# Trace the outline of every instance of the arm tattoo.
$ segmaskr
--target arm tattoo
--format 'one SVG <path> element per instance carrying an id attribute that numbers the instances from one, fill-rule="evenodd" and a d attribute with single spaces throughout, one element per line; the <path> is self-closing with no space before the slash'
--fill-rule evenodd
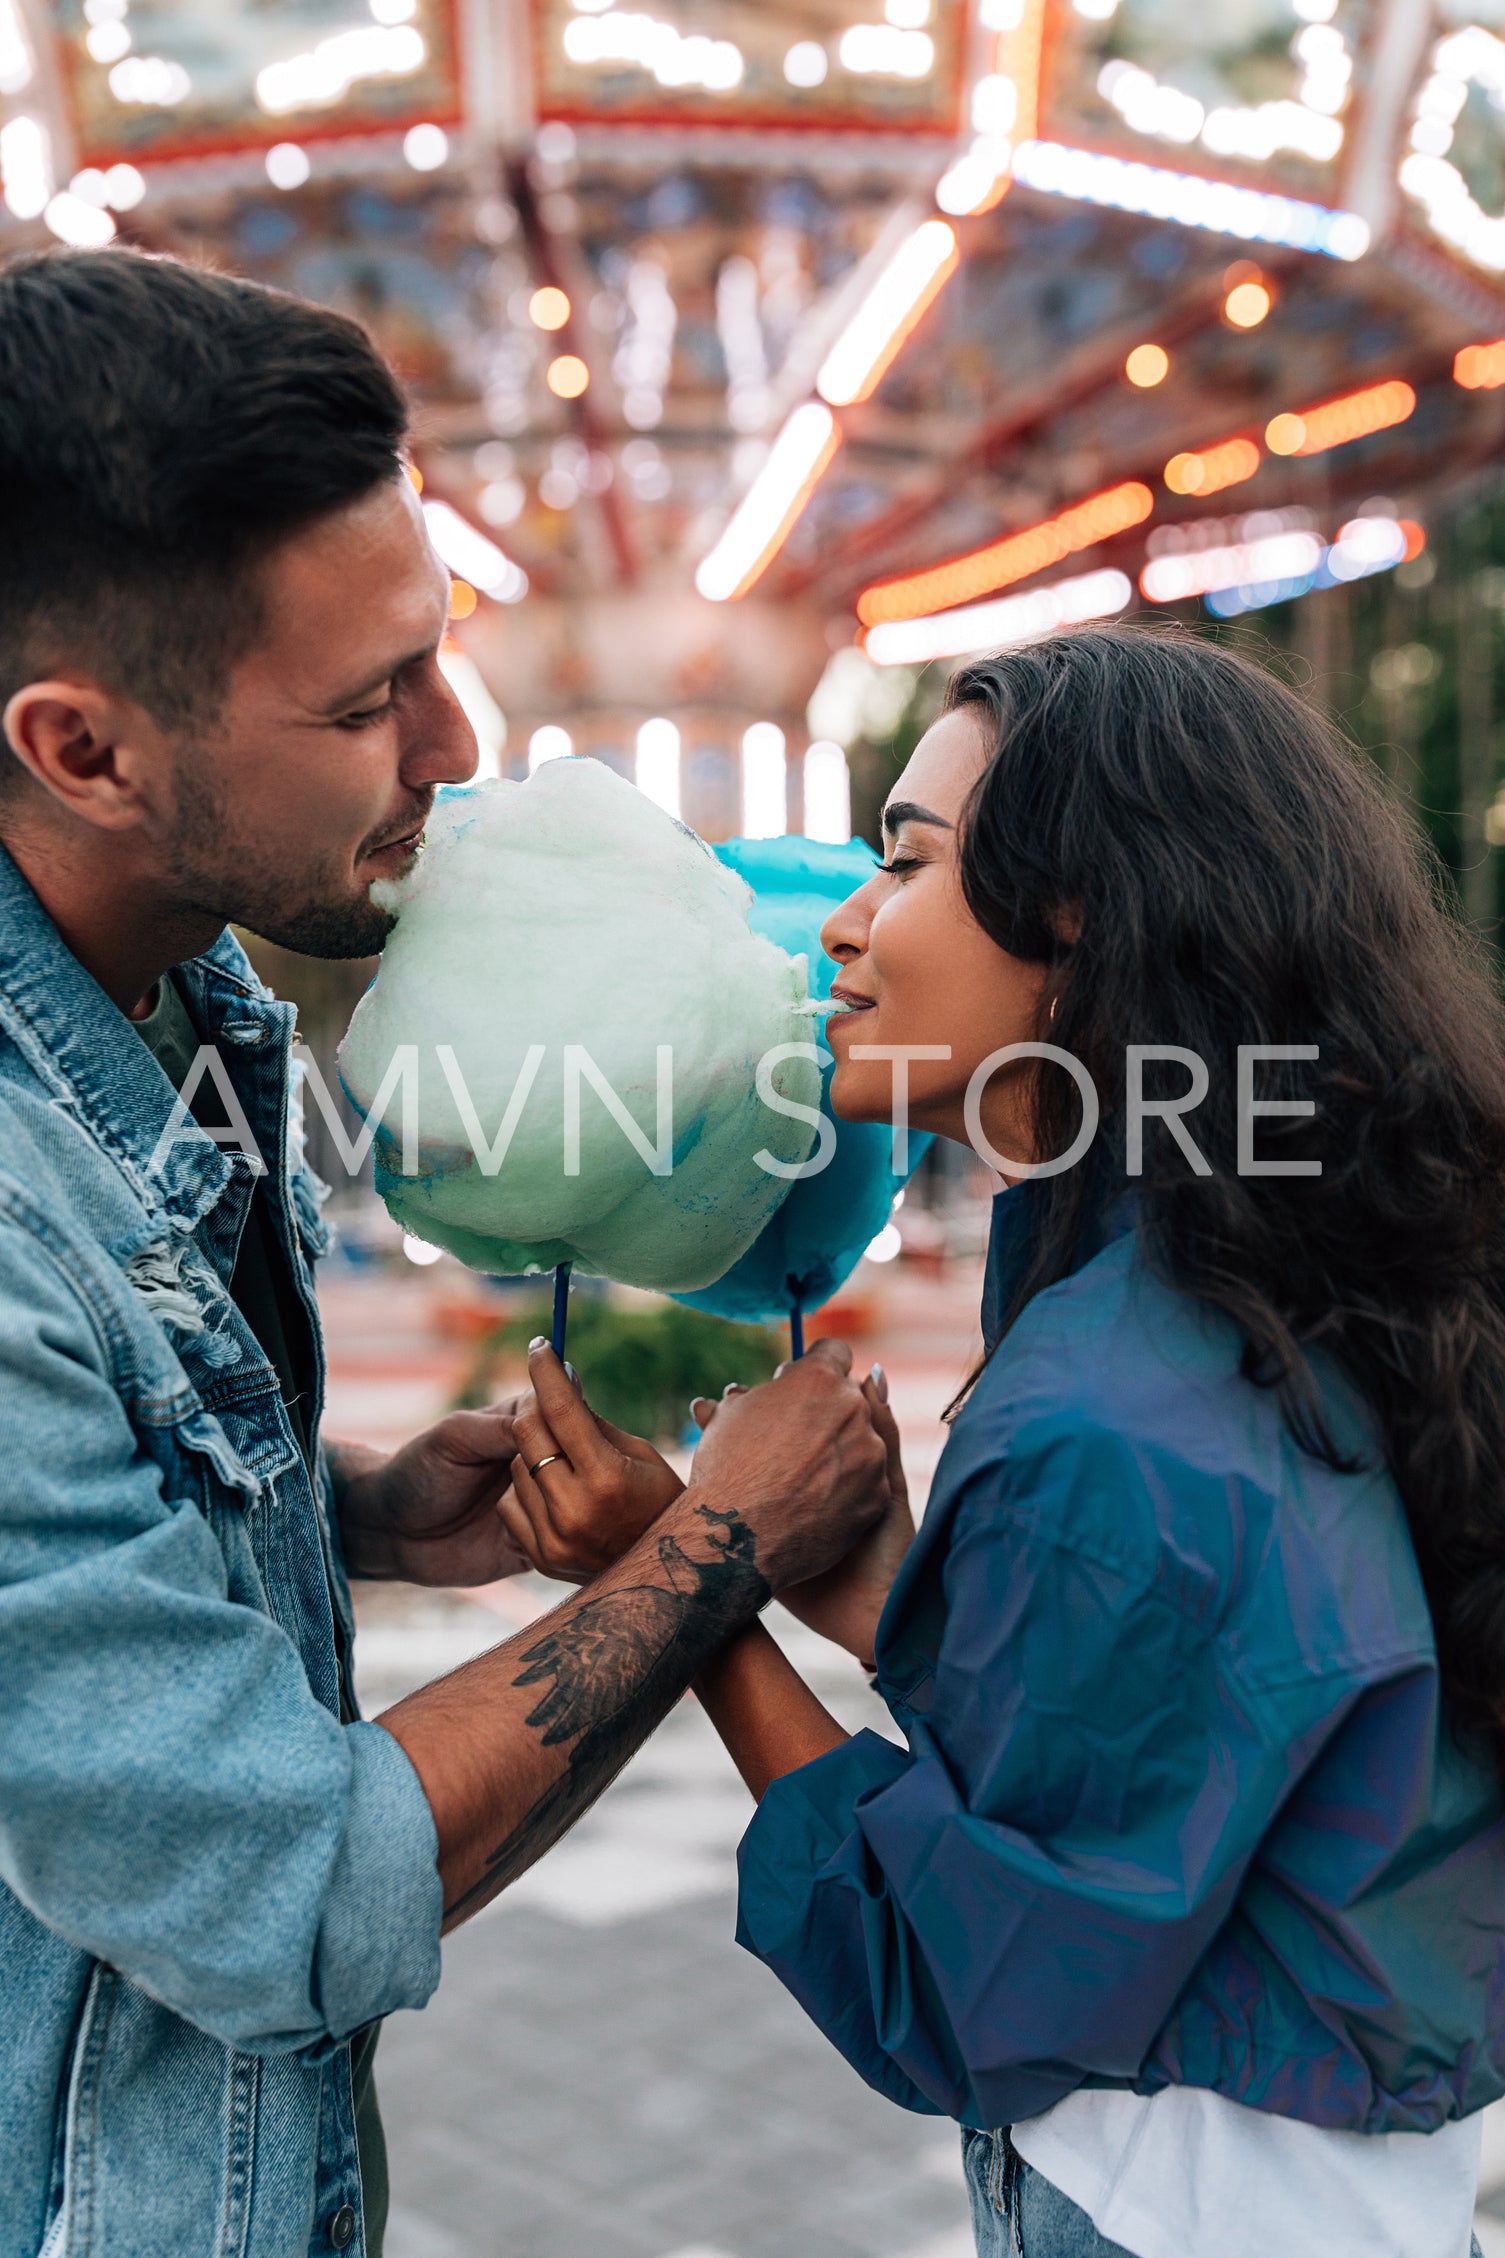
<path id="1" fill-rule="evenodd" d="M 613 1779 L 725 1639 L 755 1617 L 772 1593 L 756 1565 L 753 1532 L 738 1515 L 702 1505 L 695 1510 L 714 1549 L 710 1561 L 693 1561 L 673 1535 L 662 1536 L 656 1549 L 665 1580 L 619 1587 L 583 1604 L 524 1653 L 516 1687 L 548 1686 L 527 1718 L 546 1748 L 573 1741 L 564 1770 L 490 1856 L 483 1876 L 445 1911 L 449 1921 L 494 1895 L 557 1842 Z"/>

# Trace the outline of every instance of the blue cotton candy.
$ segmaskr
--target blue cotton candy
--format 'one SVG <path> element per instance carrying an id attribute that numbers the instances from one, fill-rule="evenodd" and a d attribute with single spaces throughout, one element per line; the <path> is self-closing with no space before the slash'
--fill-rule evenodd
<path id="1" fill-rule="evenodd" d="M 888 1124 L 842 1122 L 832 1117 L 827 1095 L 832 1067 L 823 1068 L 821 1102 L 837 1133 L 834 1155 L 823 1172 L 794 1181 L 786 1198 L 745 1254 L 713 1285 L 673 1296 L 687 1305 L 731 1319 L 753 1322 L 784 1322 L 793 1308 L 816 1309 L 836 1292 L 889 1219 L 896 1195 L 932 1140 L 927 1134 L 910 1135 L 909 1170 L 901 1176 L 891 1168 L 892 1132 Z M 764 840 L 734 839 L 714 848 L 718 858 L 753 888 L 749 924 L 791 955 L 806 955 L 811 998 L 827 1000 L 837 969 L 821 950 L 818 934 L 827 915 L 871 876 L 875 859 L 862 841 L 834 844 L 789 836 Z M 819 1040 L 820 1020 L 813 1020 L 812 1040 Z"/>

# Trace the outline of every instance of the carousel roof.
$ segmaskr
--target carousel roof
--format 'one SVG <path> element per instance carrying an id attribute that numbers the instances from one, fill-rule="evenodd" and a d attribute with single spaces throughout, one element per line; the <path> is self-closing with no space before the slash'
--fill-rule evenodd
<path id="1" fill-rule="evenodd" d="M 552 640 L 551 675 L 530 680 L 522 701 L 539 714 L 585 694 L 561 624 L 595 602 L 621 606 L 616 645 L 582 668 L 645 665 L 657 618 L 676 655 L 664 696 L 717 695 L 705 638 L 746 610 L 750 676 L 786 665 L 792 683 L 859 636 L 874 659 L 918 662 L 1069 618 L 1199 597 L 1226 608 L 1395 566 L 1500 449 L 1505 404 L 1505 0 L 955 0 L 52 0 L 0 0 L 0 161 L 8 242 L 125 240 L 211 258 L 350 310 L 369 325 L 412 388 L 430 524 L 475 616 L 465 634 L 488 674 Z"/>

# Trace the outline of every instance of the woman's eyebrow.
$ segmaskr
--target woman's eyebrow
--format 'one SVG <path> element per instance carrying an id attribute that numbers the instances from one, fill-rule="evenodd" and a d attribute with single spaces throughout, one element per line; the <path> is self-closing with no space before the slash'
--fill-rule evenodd
<path id="1" fill-rule="evenodd" d="M 920 804 L 906 801 L 891 802 L 883 811 L 882 826 L 885 832 L 895 835 L 905 824 L 917 824 L 948 830 L 954 828 L 948 821 Z"/>

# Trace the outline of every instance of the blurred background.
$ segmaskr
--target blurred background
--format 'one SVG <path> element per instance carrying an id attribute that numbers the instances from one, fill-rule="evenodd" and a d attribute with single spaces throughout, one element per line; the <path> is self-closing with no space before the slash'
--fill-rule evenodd
<path id="1" fill-rule="evenodd" d="M 600 758 L 706 835 L 874 837 L 877 808 L 960 656 L 1074 621 L 1145 614 L 1239 641 L 1329 709 L 1416 809 L 1466 915 L 1493 947 L 1504 841 L 1505 0 L 416 0 L 0 0 L 0 248 L 122 241 L 214 263 L 339 306 L 368 325 L 412 392 L 415 477 L 456 590 L 444 663 L 476 729 L 483 774 L 523 776 L 549 758 Z M 968 2248 L 952 2132 L 866 2094 L 731 1940 L 732 1856 L 747 1804 L 697 1712 L 687 1703 L 569 1843 L 456 1940 L 436 2004 L 386 2031 L 381 2066 L 395 2174 L 390 2258 L 961 2258 Z M 398 1234 L 340 1157 L 335 1043 L 371 967 L 314 964 L 256 946 L 262 971 L 299 1004 L 305 1045 L 331 1100 L 308 1115 L 312 1158 L 335 1182 L 339 1245 L 326 1274 L 331 1431 L 392 1446 L 446 1407 L 509 1387 L 539 1307 L 530 1289 L 481 1280 Z M 838 1302 L 819 1319 L 889 1367 L 919 1502 L 939 1452 L 942 1412 L 970 1361 L 990 1181 L 966 1157 L 933 1153 Z M 580 1289 L 575 1353 L 602 1407 L 680 1450 L 688 1394 L 768 1370 L 780 1344 L 640 1296 Z M 533 1619 L 551 1594 L 527 1580 L 472 1594 L 362 1593 L 364 1691 L 376 1705 Z M 860 1676 L 786 1622 L 781 1630 L 843 1717 L 884 1729 Z M 1479 2234 L 1488 2258 L 1505 2250 L 1505 2151 L 1490 2120 Z"/>

